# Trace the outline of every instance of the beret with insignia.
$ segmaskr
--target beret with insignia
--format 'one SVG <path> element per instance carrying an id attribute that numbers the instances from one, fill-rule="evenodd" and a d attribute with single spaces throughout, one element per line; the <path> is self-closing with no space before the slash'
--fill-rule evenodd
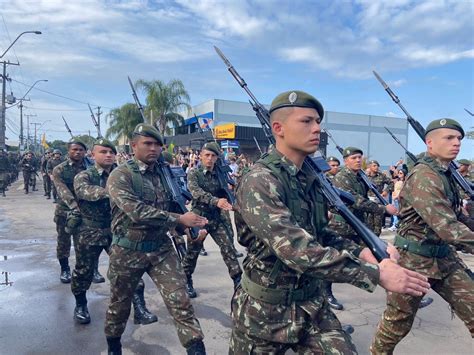
<path id="1" fill-rule="evenodd" d="M 456 120 L 448 118 L 441 118 L 443 119 L 438 119 L 433 121 L 426 127 L 425 134 L 425 138 L 428 133 L 434 130 L 443 128 L 447 128 L 456 130 L 461 133 L 463 139 L 465 134 L 465 133 L 462 127 Z"/>
<path id="2" fill-rule="evenodd" d="M 458 163 L 462 165 L 470 165 L 472 164 L 470 160 L 466 159 L 462 159 L 458 160 Z"/>
<path id="3" fill-rule="evenodd" d="M 133 135 L 139 135 L 156 139 L 160 145 L 164 145 L 164 141 L 163 138 L 157 129 L 153 126 L 149 124 L 143 123 L 141 123 L 136 126 L 134 130 Z"/>
<path id="4" fill-rule="evenodd" d="M 58 149 L 54 149 L 53 152 L 53 154 L 58 154 L 62 155 L 62 152 Z"/>
<path id="5" fill-rule="evenodd" d="M 327 162 L 331 162 L 332 161 L 337 162 L 340 166 L 340 162 L 339 159 L 333 156 L 331 156 L 327 158 Z"/>
<path id="6" fill-rule="evenodd" d="M 115 153 L 113 154 L 117 154 L 117 151 L 115 145 L 110 141 L 104 138 L 99 138 L 94 142 L 94 146 L 101 146 L 109 148 Z"/>
<path id="7" fill-rule="evenodd" d="M 371 160 L 367 163 L 370 164 L 377 164 L 375 165 L 380 166 L 379 162 L 376 160 Z"/>
<path id="8" fill-rule="evenodd" d="M 81 145 L 86 151 L 88 149 L 87 146 L 84 141 L 77 137 L 74 137 L 69 140 L 68 145 L 69 146 L 73 144 Z"/>
<path id="9" fill-rule="evenodd" d="M 207 142 L 202 148 L 210 151 L 214 153 L 219 156 L 220 154 L 220 149 L 219 145 L 215 142 Z"/>
<path id="10" fill-rule="evenodd" d="M 295 90 L 291 91 L 284 92 L 280 94 L 272 101 L 271 106 L 269 112 L 271 113 L 276 110 L 281 108 L 288 107 L 298 107 L 311 108 L 315 109 L 318 113 L 321 119 L 324 117 L 324 109 L 321 103 L 315 98 L 311 95 L 305 92 Z"/>
<path id="11" fill-rule="evenodd" d="M 347 157 L 352 155 L 355 154 L 359 154 L 363 155 L 363 151 L 360 149 L 356 147 L 346 147 L 343 151 L 343 158 L 347 158 Z"/>

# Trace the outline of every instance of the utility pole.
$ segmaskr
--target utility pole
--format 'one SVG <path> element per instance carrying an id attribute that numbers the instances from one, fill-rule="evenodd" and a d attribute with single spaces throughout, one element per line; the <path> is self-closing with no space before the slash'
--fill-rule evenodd
<path id="1" fill-rule="evenodd" d="M 5 61 L 1 62 L 3 64 L 2 85 L 2 101 L 0 123 L 0 150 L 7 148 L 6 147 L 6 140 L 5 136 L 6 130 L 6 80 L 10 80 L 7 75 L 6 70 L 6 66 L 9 65 L 19 65 L 19 63 L 12 63 L 9 61 Z"/>
<path id="2" fill-rule="evenodd" d="M 34 114 L 28 114 L 24 115 L 27 117 L 27 136 L 26 145 L 28 150 L 30 146 L 30 140 L 31 142 L 30 135 L 30 127 L 29 118 L 31 117 L 35 117 L 38 115 Z"/>
<path id="3" fill-rule="evenodd" d="M 43 125 L 41 124 L 43 123 L 39 123 L 34 122 L 30 123 L 30 124 L 35 126 L 34 133 L 34 147 L 35 147 L 34 149 L 36 153 L 37 150 L 37 126 Z"/>
<path id="4" fill-rule="evenodd" d="M 20 112 L 20 134 L 19 138 L 20 142 L 20 146 L 22 147 L 24 143 L 24 137 L 23 130 L 24 132 L 23 117 L 23 110 L 24 104 L 23 106 L 23 101 L 30 101 L 30 99 L 26 99 L 24 98 L 19 100 L 20 102 L 18 106 L 19 106 Z"/>

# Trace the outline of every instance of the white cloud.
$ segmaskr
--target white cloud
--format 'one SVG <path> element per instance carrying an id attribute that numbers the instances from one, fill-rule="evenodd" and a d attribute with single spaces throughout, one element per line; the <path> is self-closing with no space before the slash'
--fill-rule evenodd
<path id="1" fill-rule="evenodd" d="M 400 87 L 408 82 L 407 81 L 406 79 L 399 79 L 397 80 L 391 81 L 388 83 L 390 87 Z"/>
<path id="2" fill-rule="evenodd" d="M 385 112 L 385 116 L 390 117 L 397 117 L 397 116 L 394 112 L 390 111 L 386 113 Z"/>

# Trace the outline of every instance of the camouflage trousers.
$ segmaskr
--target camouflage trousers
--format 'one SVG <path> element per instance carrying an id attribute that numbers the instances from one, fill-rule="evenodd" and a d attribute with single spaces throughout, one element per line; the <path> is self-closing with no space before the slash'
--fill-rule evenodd
<path id="1" fill-rule="evenodd" d="M 9 176 L 8 172 L 0 172 L 0 192 L 1 192 L 8 187 L 9 181 Z"/>
<path id="2" fill-rule="evenodd" d="M 229 229 L 221 223 L 211 223 L 206 228 L 206 229 L 220 249 L 224 261 L 228 269 L 229 274 L 232 279 L 238 276 L 242 273 L 236 254 L 234 246 L 233 246 Z M 194 273 L 199 255 L 200 250 L 202 249 L 203 243 L 198 241 L 189 243 L 186 255 L 182 263 L 185 274 L 189 276 Z"/>
<path id="3" fill-rule="evenodd" d="M 57 249 L 56 247 L 58 261 L 65 258 L 69 258 L 70 254 L 71 244 L 71 236 L 76 250 L 77 239 L 77 235 L 72 235 L 65 230 L 66 224 L 66 216 L 56 215 L 55 214 L 54 221 L 56 223 L 57 237 Z"/>
<path id="4" fill-rule="evenodd" d="M 387 307 L 378 326 L 375 336 L 370 349 L 372 354 L 392 354 L 397 344 L 407 335 L 411 328 L 422 297 L 416 297 L 408 295 L 389 292 L 387 294 Z M 458 268 L 442 280 L 433 279 L 429 279 L 432 289 L 438 293 L 442 298 L 448 302 L 457 316 L 463 321 L 474 338 L 474 282 L 468 275 L 464 269 Z"/>
<path id="5" fill-rule="evenodd" d="M 170 314 L 174 320 L 180 342 L 184 346 L 195 340 L 204 338 L 199 322 L 195 316 L 191 302 L 187 294 L 185 276 L 171 242 L 168 238 L 156 251 L 148 253 L 126 249 L 117 245 L 112 244 L 109 263 L 108 277 L 110 281 L 111 293 L 110 303 L 106 313 L 105 332 L 106 337 L 120 337 L 124 332 L 130 312 L 133 293 L 140 279 L 146 271 L 158 288 L 165 304 Z"/>
<path id="6" fill-rule="evenodd" d="M 385 215 L 369 213 L 365 213 L 365 224 L 378 236 L 380 236 L 382 229 L 385 225 Z"/>
<path id="7" fill-rule="evenodd" d="M 86 292 L 90 287 L 93 277 L 94 269 L 101 253 L 104 250 L 109 253 L 111 238 L 110 229 L 102 230 L 103 229 L 94 230 L 86 229 L 78 233 L 77 243 L 75 247 L 76 259 L 75 267 L 72 273 L 71 291 L 75 296 Z M 97 239 L 97 235 L 104 241 L 97 243 L 97 241 L 90 239 Z"/>
<path id="8" fill-rule="evenodd" d="M 29 191 L 29 188 L 31 184 L 31 180 L 34 178 L 35 180 L 35 184 L 32 186 L 35 187 L 36 183 L 36 178 L 35 174 L 29 171 L 23 171 L 22 175 L 23 173 L 24 189 L 25 191 Z"/>
<path id="9" fill-rule="evenodd" d="M 51 192 L 51 187 L 52 183 L 50 178 L 48 174 L 43 174 L 43 187 L 46 194 L 50 196 Z"/>

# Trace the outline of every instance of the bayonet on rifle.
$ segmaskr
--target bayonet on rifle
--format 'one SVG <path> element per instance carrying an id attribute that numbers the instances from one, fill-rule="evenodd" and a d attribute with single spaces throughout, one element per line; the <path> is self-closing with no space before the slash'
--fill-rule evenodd
<path id="1" fill-rule="evenodd" d="M 399 99 L 393 92 L 384 80 L 373 70 L 374 75 L 381 84 L 392 99 L 400 108 L 404 112 L 407 117 L 407 120 L 412 127 L 421 139 L 425 142 L 425 130 L 421 124 L 410 115 L 408 111 L 404 108 Z M 469 196 L 471 200 L 474 199 L 474 191 L 470 184 L 466 180 L 457 170 L 456 164 L 452 160 L 448 168 L 454 179 L 464 192 Z"/>
<path id="2" fill-rule="evenodd" d="M 396 142 L 403 148 L 407 155 L 413 162 L 414 163 L 416 163 L 418 159 L 417 159 L 415 155 L 409 151 L 408 150 L 392 132 L 386 127 L 384 127 Z"/>
<path id="3" fill-rule="evenodd" d="M 65 126 L 71 137 L 71 138 L 75 138 L 74 137 L 72 133 L 71 130 L 68 125 L 63 115 L 62 118 L 64 122 Z"/>
<path id="4" fill-rule="evenodd" d="M 379 238 L 363 223 L 358 219 L 342 201 L 341 197 L 348 194 L 336 189 L 329 181 L 325 174 L 330 168 L 325 160 L 321 157 L 317 157 L 311 158 L 307 157 L 304 162 L 305 166 L 314 173 L 317 183 L 328 203 L 331 206 L 350 224 L 356 232 L 371 250 L 375 257 L 380 261 L 389 257 L 386 243 Z M 222 59 L 226 65 L 229 71 L 239 84 L 247 93 L 251 98 L 250 103 L 263 127 L 265 133 L 270 144 L 275 144 L 275 140 L 271 132 L 270 123 L 270 115 L 267 109 L 262 105 L 258 101 L 248 88 L 245 82 L 236 71 L 230 62 L 218 48 L 214 47 L 217 53 Z"/>

